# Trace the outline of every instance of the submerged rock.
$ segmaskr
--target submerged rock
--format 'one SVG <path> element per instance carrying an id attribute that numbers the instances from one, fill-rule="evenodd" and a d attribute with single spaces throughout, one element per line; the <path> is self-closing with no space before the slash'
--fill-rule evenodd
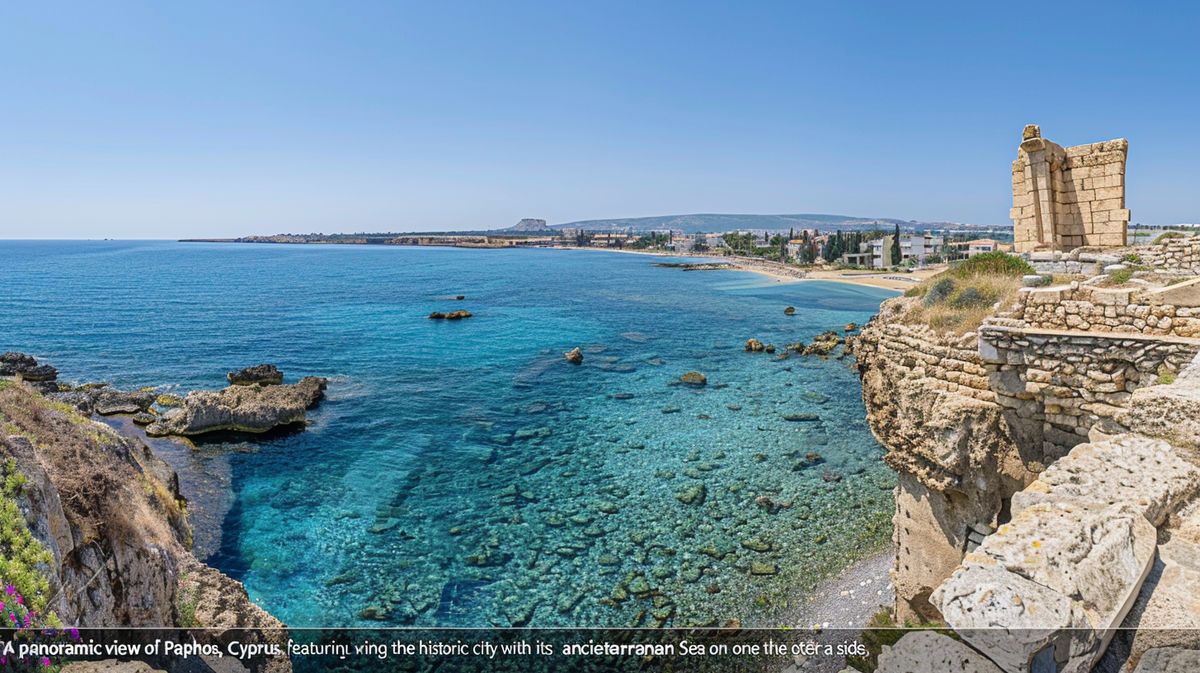
<path id="1" fill-rule="evenodd" d="M 677 494 L 676 497 L 681 503 L 689 505 L 699 505 L 703 504 L 707 496 L 707 490 L 704 483 L 697 483 L 685 489 Z"/>
<path id="2" fill-rule="evenodd" d="M 698 387 L 706 386 L 707 382 L 707 377 L 702 373 L 695 371 L 690 371 L 685 373 L 680 377 L 680 381 L 685 384 Z"/>
<path id="3" fill-rule="evenodd" d="M 820 421 L 820 415 L 813 413 L 805 412 L 801 413 L 784 414 L 782 418 L 786 421 L 793 422 L 815 422 Z"/>
<path id="4" fill-rule="evenodd" d="M 564 357 L 568 363 L 579 365 L 583 362 L 583 353 L 581 347 L 576 347 L 564 353 Z"/>
<path id="5" fill-rule="evenodd" d="M 797 312 L 796 311 L 795 307 L 791 306 L 789 306 L 784 309 L 784 314 L 789 316 L 793 315 Z"/>
<path id="6" fill-rule="evenodd" d="M 157 421 L 147 426 L 146 433 L 152 436 L 177 435 L 191 436 L 217 431 L 260 433 L 282 426 L 304 422 L 305 412 L 323 398 L 327 380 L 319 377 L 306 377 L 296 384 L 257 386 L 234 385 L 219 391 L 193 391 L 184 398 L 182 406 L 172 409 Z"/>
<path id="7" fill-rule="evenodd" d="M 227 373 L 227 378 L 231 385 L 277 385 L 282 383 L 284 374 L 273 364 L 260 364 L 235 371 Z"/>

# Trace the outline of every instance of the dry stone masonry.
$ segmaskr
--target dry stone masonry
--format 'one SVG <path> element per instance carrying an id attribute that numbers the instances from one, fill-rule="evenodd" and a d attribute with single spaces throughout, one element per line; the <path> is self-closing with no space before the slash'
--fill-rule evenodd
<path id="1" fill-rule="evenodd" d="M 1017 252 L 1040 250 L 1071 250 L 1083 246 L 1119 247 L 1125 245 L 1130 213 L 1125 204 L 1125 167 L 1129 141 L 1120 139 L 1065 148 L 1041 137 L 1039 126 L 1027 125 L 1017 157 L 1012 166 L 1013 207 L 1011 213 L 1014 224 L 1015 248 Z"/>

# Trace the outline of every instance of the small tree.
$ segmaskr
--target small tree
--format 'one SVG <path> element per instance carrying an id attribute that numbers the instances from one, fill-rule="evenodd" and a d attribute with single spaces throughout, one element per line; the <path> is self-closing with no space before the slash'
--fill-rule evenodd
<path id="1" fill-rule="evenodd" d="M 895 266 L 899 265 L 901 261 L 900 238 L 900 229 L 898 223 L 894 227 L 893 244 L 891 251 L 891 265 Z"/>

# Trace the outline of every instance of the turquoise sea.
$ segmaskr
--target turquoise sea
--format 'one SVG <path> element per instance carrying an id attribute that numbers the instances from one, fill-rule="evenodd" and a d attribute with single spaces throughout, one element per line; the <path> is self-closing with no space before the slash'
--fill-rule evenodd
<path id="1" fill-rule="evenodd" d="M 893 481 L 865 424 L 857 377 L 848 359 L 789 358 L 742 352 L 748 336 L 780 345 L 868 319 L 891 292 L 826 282 L 785 283 L 737 271 L 688 272 L 654 266 L 652 257 L 584 251 L 201 244 L 166 242 L 0 242 L 0 350 L 21 350 L 57 366 L 66 382 L 109 381 L 120 387 L 160 386 L 174 392 L 223 386 L 225 371 L 261 362 L 276 362 L 291 382 L 306 374 L 331 377 L 327 400 L 312 413 L 308 431 L 253 440 L 231 438 L 190 447 L 166 440 L 153 445 L 181 470 L 196 532 L 197 554 L 244 583 L 253 599 L 291 625 L 594 626 L 716 624 L 731 618 L 769 624 L 822 576 L 877 548 L 888 536 Z M 457 323 L 427 320 L 428 312 L 463 308 L 475 316 Z M 675 384 L 690 369 L 705 373 L 710 385 L 697 389 Z M 577 345 L 585 351 L 583 365 L 568 365 L 561 354 Z M 820 419 L 796 423 L 783 416 L 806 413 Z"/>

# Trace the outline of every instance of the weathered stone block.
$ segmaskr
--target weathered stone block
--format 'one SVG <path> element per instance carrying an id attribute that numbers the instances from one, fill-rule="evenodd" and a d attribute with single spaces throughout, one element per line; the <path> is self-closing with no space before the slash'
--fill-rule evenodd
<path id="1" fill-rule="evenodd" d="M 891 647 L 885 646 L 879 657 L 878 673 L 925 673 L 929 671 L 954 671 L 960 673 L 1002 673 L 1000 668 L 967 645 L 944 635 L 928 631 L 921 631 L 907 634 Z"/>

